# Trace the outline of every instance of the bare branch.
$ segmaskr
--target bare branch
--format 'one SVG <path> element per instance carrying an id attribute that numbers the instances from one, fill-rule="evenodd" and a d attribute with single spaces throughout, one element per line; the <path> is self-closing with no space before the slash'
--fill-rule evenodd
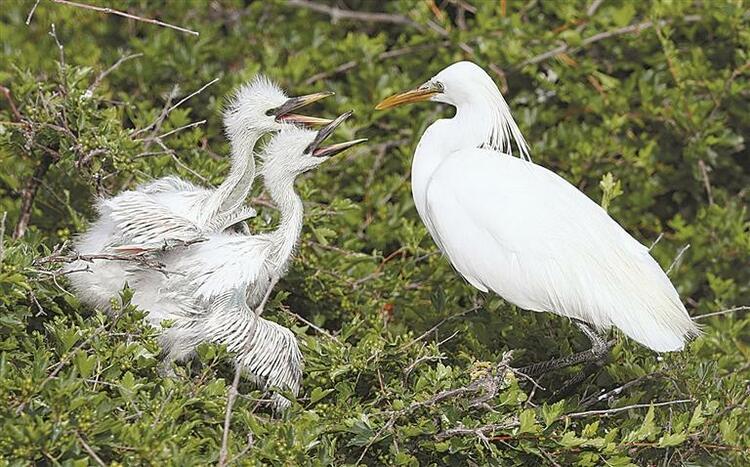
<path id="1" fill-rule="evenodd" d="M 7 212 L 3 212 L 2 216 L 0 219 L 0 263 L 1 265 L 4 259 L 5 249 L 4 245 L 5 231 L 5 225 L 7 216 Z"/>
<path id="2" fill-rule="evenodd" d="M 4 95 L 8 102 L 10 106 L 13 117 L 18 121 L 22 121 L 23 117 L 20 113 L 13 100 L 11 94 L 10 89 L 4 86 L 0 85 L 0 92 Z"/>
<path id="3" fill-rule="evenodd" d="M 611 409 L 595 410 L 572 413 L 565 415 L 565 417 L 572 418 L 581 418 L 596 415 L 603 417 L 608 417 L 621 412 L 634 409 L 656 407 L 672 405 L 684 403 L 692 403 L 695 401 L 691 399 L 680 399 L 682 400 L 677 400 L 662 402 L 643 404 L 635 404 Z"/>
<path id="4" fill-rule="evenodd" d="M 351 20 L 367 22 L 385 23 L 405 25 L 416 29 L 420 31 L 424 31 L 425 27 L 405 16 L 396 14 L 357 11 L 324 5 L 307 0 L 287 0 L 287 4 L 291 6 L 304 8 L 327 15 L 331 18 L 331 22 L 334 24 L 341 20 Z"/>
<path id="5" fill-rule="evenodd" d="M 490 435 L 497 431 L 510 429 L 519 425 L 519 422 L 514 416 L 505 422 L 496 424 L 492 424 L 471 428 L 464 427 L 462 426 L 446 430 L 435 435 L 435 437 L 439 442 L 449 438 L 457 436 L 466 436 L 471 435 L 479 437 L 486 446 L 489 440 L 487 439 L 486 435 L 490 434 Z"/>
<path id="6" fill-rule="evenodd" d="M 183 130 L 199 126 L 204 124 L 208 121 L 204 119 L 204 120 L 193 122 L 189 124 L 181 126 L 163 134 L 156 136 L 158 137 L 155 137 L 160 139 L 166 137 Z"/>
<path id="7" fill-rule="evenodd" d="M 600 41 L 614 37 L 633 33 L 637 34 L 644 30 L 654 27 L 654 22 L 649 20 L 643 22 L 637 23 L 596 34 L 582 40 L 579 47 L 571 47 L 565 43 L 551 50 L 535 56 L 520 63 L 516 68 L 521 68 L 527 65 L 539 63 L 548 59 L 567 52 L 576 52 L 587 46 Z M 700 21 L 703 17 L 696 15 L 689 15 L 682 18 L 683 22 L 687 23 Z M 675 21 L 662 20 L 658 22 L 659 26 L 668 24 Z"/>
<path id="8" fill-rule="evenodd" d="M 228 444 L 230 429 L 232 410 L 238 394 L 238 389 L 241 373 L 241 369 L 239 364 L 237 364 L 235 370 L 234 378 L 231 386 L 228 391 L 227 402 L 223 429 L 222 440 L 219 456 L 218 465 L 220 467 L 227 465 L 227 460 L 229 451 Z"/>
<path id="9" fill-rule="evenodd" d="M 709 313 L 691 318 L 696 321 L 711 317 L 724 315 L 733 313 L 741 311 L 750 311 L 750 306 L 740 306 L 720 311 Z"/>
<path id="10" fill-rule="evenodd" d="M 123 63 L 129 60 L 143 56 L 142 52 L 133 54 L 122 57 L 118 60 L 110 67 L 106 70 L 99 74 L 92 84 L 89 86 L 84 94 L 85 97 L 91 97 L 95 89 L 99 86 L 103 79 L 107 76 Z"/>
<path id="11" fill-rule="evenodd" d="M 26 20 L 25 23 L 28 26 L 30 23 L 34 13 L 36 9 L 40 2 L 40 0 L 36 0 L 28 15 Z"/>
<path id="12" fill-rule="evenodd" d="M 669 275 L 678 263 L 686 251 L 690 248 L 690 244 L 686 244 L 678 253 L 673 261 L 669 267 L 666 271 L 666 274 Z"/>
<path id="13" fill-rule="evenodd" d="M 97 464 L 104 467 L 107 465 L 87 443 L 80 434 L 81 433 L 76 432 L 76 438 L 81 444 L 85 451 L 95 460 Z"/>
<path id="14" fill-rule="evenodd" d="M 134 137 L 140 134 L 153 128 L 157 125 L 159 121 L 163 121 L 168 114 L 188 100 L 204 91 L 204 90 L 218 81 L 219 81 L 219 78 L 216 78 L 211 81 L 201 87 L 201 88 L 185 97 L 179 101 L 175 104 L 163 110 L 159 117 L 151 123 L 145 127 L 141 129 L 135 131 L 132 135 Z"/>
<path id="15" fill-rule="evenodd" d="M 703 159 L 699 159 L 698 164 L 704 184 L 706 190 L 708 201 L 709 201 L 709 205 L 713 205 L 714 203 L 712 192 L 712 189 L 708 173 L 709 170 Z"/>
<path id="16" fill-rule="evenodd" d="M 102 7 L 65 0 L 51 0 L 55 3 L 76 7 L 119 16 L 164 27 L 169 28 L 197 36 L 199 35 L 199 32 L 154 19 L 142 17 L 129 13 L 117 10 L 107 7 Z"/>
<path id="17" fill-rule="evenodd" d="M 21 191 L 21 204 L 19 210 L 19 215 L 13 235 L 14 238 L 21 238 L 25 233 L 31 218 L 34 201 L 38 192 L 39 187 L 44 177 L 48 171 L 54 160 L 53 156 L 49 153 L 45 152 L 36 168 L 25 184 Z"/>

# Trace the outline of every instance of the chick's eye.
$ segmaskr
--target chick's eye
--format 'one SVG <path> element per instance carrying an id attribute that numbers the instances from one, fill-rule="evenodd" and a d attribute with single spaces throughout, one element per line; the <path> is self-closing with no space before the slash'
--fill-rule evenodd
<path id="1" fill-rule="evenodd" d="M 264 113 L 266 114 L 264 115 L 269 116 L 273 116 L 275 111 L 275 109 L 270 109 Z"/>

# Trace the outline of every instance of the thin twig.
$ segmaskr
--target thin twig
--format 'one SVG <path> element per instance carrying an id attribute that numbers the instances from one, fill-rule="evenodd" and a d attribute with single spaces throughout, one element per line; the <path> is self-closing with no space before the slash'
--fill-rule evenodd
<path id="1" fill-rule="evenodd" d="M 20 113 L 13 100 L 11 94 L 10 89 L 4 86 L 0 85 L 0 91 L 6 98 L 10 105 L 13 116 L 17 121 L 22 121 L 23 117 Z"/>
<path id="2" fill-rule="evenodd" d="M 97 464 L 104 467 L 107 465 L 97 454 L 88 444 L 78 432 L 76 432 L 76 438 L 81 444 L 85 451 L 95 460 Z"/>
<path id="3" fill-rule="evenodd" d="M 91 97 L 94 91 L 100 84 L 104 78 L 105 78 L 123 63 L 129 60 L 143 56 L 142 52 L 133 54 L 122 57 L 106 70 L 99 74 L 92 84 L 89 86 L 84 94 L 85 97 Z"/>
<path id="4" fill-rule="evenodd" d="M 461 426 L 443 431 L 435 435 L 436 440 L 442 441 L 451 437 L 473 435 L 479 437 L 482 442 L 486 445 L 488 445 L 488 440 L 486 435 L 501 430 L 507 430 L 515 427 L 519 425 L 519 421 L 514 417 L 505 422 L 496 424 L 491 424 L 473 428 L 469 428 Z"/>
<path id="5" fill-rule="evenodd" d="M 76 7 L 119 16 L 160 26 L 176 30 L 197 36 L 199 36 L 199 32 L 171 24 L 158 20 L 139 16 L 107 7 L 103 7 L 75 2 L 68 0 L 51 0 L 55 3 Z"/>
<path id="6" fill-rule="evenodd" d="M 202 86 L 201 88 L 185 97 L 179 101 L 175 104 L 167 108 L 154 121 L 145 127 L 136 131 L 132 134 L 133 138 L 141 133 L 149 130 L 157 125 L 159 121 L 164 119 L 168 114 L 188 100 L 204 91 L 204 90 L 218 81 L 219 81 L 219 78 L 216 78 Z"/>
<path id="7" fill-rule="evenodd" d="M 44 177 L 55 159 L 48 153 L 44 153 L 41 160 L 30 177 L 27 180 L 21 191 L 21 204 L 19 210 L 19 215 L 13 235 L 16 239 L 22 237 L 25 233 L 31 218 L 32 211 L 35 198 L 38 192 L 39 187 Z"/>
<path id="8" fill-rule="evenodd" d="M 4 259 L 5 249 L 4 245 L 6 220 L 7 216 L 7 212 L 3 212 L 2 216 L 0 219 L 0 263 L 1 265 Z"/>
<path id="9" fill-rule="evenodd" d="M 564 415 L 564 417 L 573 418 L 581 418 L 596 415 L 603 417 L 608 417 L 621 412 L 634 409 L 657 407 L 686 403 L 691 403 L 695 401 L 691 399 L 682 399 L 680 400 L 676 400 L 663 402 L 644 404 L 635 404 L 618 408 L 577 412 Z"/>
<path id="10" fill-rule="evenodd" d="M 29 13 L 25 22 L 26 25 L 28 26 L 30 23 L 34 13 L 41 0 L 36 0 L 36 1 L 33 6 Z"/>
<path id="11" fill-rule="evenodd" d="M 322 4 L 307 0 L 287 0 L 287 5 L 304 8 L 327 15 L 331 18 L 331 22 L 335 24 L 340 20 L 352 20 L 368 22 L 398 24 L 412 27 L 420 31 L 424 31 L 424 27 L 407 17 L 402 15 L 384 13 L 356 11 Z"/>
<path id="12" fill-rule="evenodd" d="M 157 136 L 156 138 L 164 138 L 180 131 L 191 128 L 199 126 L 205 124 L 207 120 L 203 120 L 199 121 L 188 124 L 174 129 L 163 134 Z"/>
<path id="13" fill-rule="evenodd" d="M 732 308 L 697 316 L 692 318 L 695 322 L 696 321 L 711 317 L 724 315 L 734 313 L 740 311 L 750 311 L 750 306 L 739 306 Z"/>
<path id="14" fill-rule="evenodd" d="M 596 34 L 582 40 L 579 47 L 572 47 L 567 44 L 563 44 L 551 50 L 535 56 L 520 63 L 516 68 L 521 68 L 525 66 L 538 63 L 566 52 L 575 52 L 587 46 L 600 41 L 621 35 L 635 33 L 639 33 L 654 26 L 654 22 L 649 20 L 643 22 L 637 23 Z M 700 21 L 703 17 L 696 15 L 688 15 L 681 19 L 687 23 Z M 658 25 L 665 25 L 674 21 L 663 20 L 658 22 Z"/>
<path id="15" fill-rule="evenodd" d="M 709 205 L 713 205 L 714 203 L 710 181 L 708 174 L 708 169 L 703 159 L 699 159 L 698 164 L 704 184 L 706 190 L 707 196 L 709 203 Z"/>
<path id="16" fill-rule="evenodd" d="M 669 267 L 666 271 L 666 274 L 669 275 L 677 264 L 678 264 L 680 260 L 686 251 L 690 248 L 690 244 L 686 244 L 678 253 L 673 261 Z"/>
<path id="17" fill-rule="evenodd" d="M 237 397 L 241 373 L 241 369 L 239 364 L 237 364 L 235 370 L 234 378 L 231 386 L 228 391 L 227 403 L 223 428 L 222 440 L 218 463 L 219 467 L 227 466 L 227 459 L 229 451 L 228 446 L 229 435 L 230 431 L 231 417 L 234 404 Z"/>

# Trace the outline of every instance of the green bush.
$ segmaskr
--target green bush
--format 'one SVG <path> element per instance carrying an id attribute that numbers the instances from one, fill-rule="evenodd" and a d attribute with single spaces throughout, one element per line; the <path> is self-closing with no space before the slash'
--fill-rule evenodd
<path id="1" fill-rule="evenodd" d="M 120 10 L 198 31 L 199 35 L 61 3 L 8 0 L 1 9 L 0 116 L 0 218 L 6 212 L 0 284 L 0 465 L 205 464 L 219 461 L 232 365 L 224 349 L 207 345 L 171 379 L 159 377 L 157 332 L 143 323 L 144 312 L 129 304 L 130 289 L 113 298 L 115 318 L 84 307 L 68 292 L 66 279 L 48 257 L 93 219 L 92 200 L 171 173 L 203 184 L 217 184 L 226 173 L 228 146 L 222 134 L 220 108 L 230 89 L 262 70 L 295 95 L 327 89 L 337 93 L 314 110 L 329 117 L 354 108 L 355 116 L 339 133 L 341 138 L 368 137 L 370 142 L 325 165 L 297 183 L 308 208 L 299 254 L 270 305 L 267 316 L 292 328 L 299 335 L 306 363 L 302 395 L 282 418 L 274 418 L 262 404 L 264 395 L 243 383 L 231 416 L 227 460 L 244 465 L 362 464 L 373 465 L 740 465 L 750 462 L 750 316 L 750 226 L 750 161 L 744 139 L 750 130 L 750 12 L 745 1 L 590 2 L 349 0 L 343 13 L 327 3 L 242 1 L 114 2 Z M 585 347 L 585 338 L 562 318 L 520 310 L 463 282 L 440 255 L 415 213 L 408 180 L 411 155 L 424 127 L 448 110 L 428 105 L 377 113 L 372 106 L 387 95 L 424 81 L 449 63 L 469 58 L 492 72 L 532 148 L 532 157 L 607 206 L 610 213 L 644 244 L 656 243 L 652 253 L 669 273 L 693 316 L 725 312 L 699 320 L 706 333 L 684 352 L 658 356 L 618 334 L 610 361 L 571 395 L 555 402 L 551 392 L 572 369 L 540 380 L 537 387 L 508 368 L 568 353 Z M 272 229 L 275 213 L 256 186 L 260 215 L 251 222 L 254 229 Z"/>

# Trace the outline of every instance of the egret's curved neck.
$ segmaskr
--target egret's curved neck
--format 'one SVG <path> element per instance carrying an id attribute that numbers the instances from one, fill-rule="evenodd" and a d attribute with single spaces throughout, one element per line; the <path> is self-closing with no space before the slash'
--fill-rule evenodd
<path id="1" fill-rule="evenodd" d="M 512 144 L 514 140 L 522 158 L 528 159 L 528 147 L 501 94 L 493 84 L 492 87 L 478 86 L 472 90 L 472 94 L 464 97 L 456 106 L 456 113 L 453 118 L 438 120 L 428 127 L 417 146 L 412 167 L 412 190 L 416 206 L 424 220 L 426 192 L 432 174 L 446 157 L 459 150 L 475 148 L 485 148 L 508 153 L 512 153 Z"/>
<path id="2" fill-rule="evenodd" d="M 271 255 L 272 264 L 277 273 L 283 273 L 297 246 L 302 228 L 304 211 L 302 200 L 294 189 L 295 177 L 290 174 L 283 174 L 271 172 L 264 172 L 264 180 L 266 188 L 281 213 L 281 219 L 278 228 L 271 233 L 274 250 Z"/>
<path id="3" fill-rule="evenodd" d="M 258 130 L 249 130 L 231 137 L 230 141 L 231 149 L 231 164 L 228 176 L 214 192 L 208 204 L 208 215 L 214 215 L 225 214 L 238 209 L 249 194 L 255 174 L 254 148 L 262 133 Z"/>

